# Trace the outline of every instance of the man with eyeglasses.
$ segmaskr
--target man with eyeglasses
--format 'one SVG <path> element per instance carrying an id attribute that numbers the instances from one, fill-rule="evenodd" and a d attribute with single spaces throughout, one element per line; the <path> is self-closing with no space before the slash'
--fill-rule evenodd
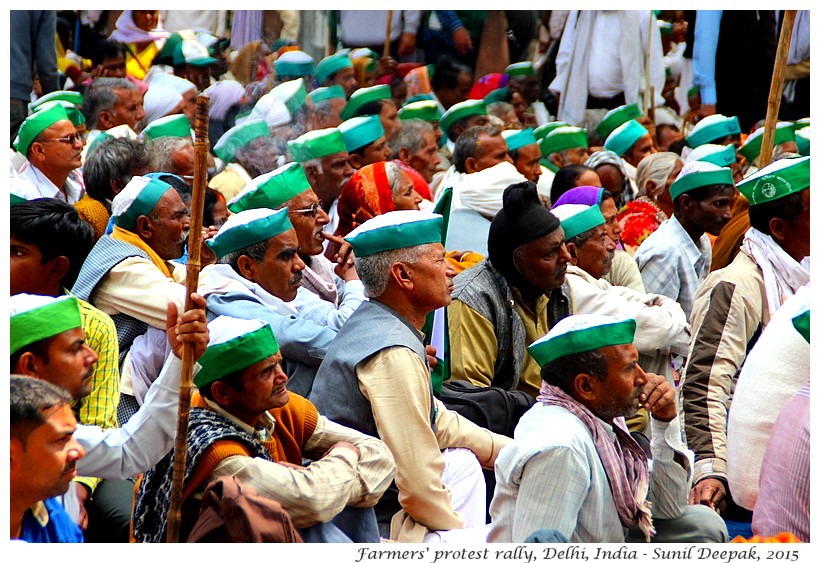
<path id="1" fill-rule="evenodd" d="M 27 157 L 17 176 L 25 182 L 30 199 L 41 197 L 53 197 L 74 205 L 83 195 L 85 190 L 80 176 L 71 173 L 82 166 L 82 152 L 85 142 L 84 135 L 78 134 L 64 107 L 59 104 L 54 104 L 50 107 L 30 115 L 23 123 L 12 147 Z"/>

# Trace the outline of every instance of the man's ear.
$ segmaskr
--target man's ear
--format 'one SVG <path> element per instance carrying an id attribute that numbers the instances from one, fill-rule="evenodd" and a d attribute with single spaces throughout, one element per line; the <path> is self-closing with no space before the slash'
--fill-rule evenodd
<path id="1" fill-rule="evenodd" d="M 583 373 L 579 373 L 575 378 L 573 382 L 574 397 L 585 404 L 589 403 L 596 403 L 599 399 L 599 390 L 600 382 L 594 375 Z"/>
<path id="2" fill-rule="evenodd" d="M 70 266 L 69 259 L 65 256 L 57 256 L 48 262 L 46 268 L 47 274 L 49 279 L 57 281 L 63 280 Z"/>
<path id="3" fill-rule="evenodd" d="M 391 265 L 390 276 L 400 288 L 407 290 L 412 290 L 414 286 L 412 270 L 408 264 L 401 262 L 396 262 Z"/>
<path id="4" fill-rule="evenodd" d="M 112 115 L 110 111 L 104 110 L 99 113 L 97 121 L 98 123 L 98 129 L 103 130 L 110 129 L 113 125 Z"/>
<path id="5" fill-rule="evenodd" d="M 213 400 L 221 406 L 230 406 L 232 399 L 232 393 L 233 389 L 227 384 L 219 380 L 212 383 L 211 388 L 211 393 Z"/>
<path id="6" fill-rule="evenodd" d="M 137 218 L 136 224 L 133 230 L 134 233 L 144 240 L 149 240 L 153 236 L 154 230 L 154 223 L 147 215 L 142 215 Z"/>
<path id="7" fill-rule="evenodd" d="M 237 267 L 241 276 L 254 282 L 256 271 L 256 263 L 253 259 L 246 255 L 241 255 L 237 261 Z"/>
<path id="8" fill-rule="evenodd" d="M 307 178 L 309 184 L 312 186 L 316 185 L 318 178 L 318 170 L 315 166 L 311 165 L 304 168 L 304 171 Z"/>
<path id="9" fill-rule="evenodd" d="M 465 161 L 465 169 L 467 174 L 471 174 L 477 172 L 477 159 L 474 157 L 468 157 Z"/>
<path id="10" fill-rule="evenodd" d="M 409 149 L 406 147 L 401 147 L 398 152 L 397 157 L 403 164 L 408 164 L 411 156 Z"/>
<path id="11" fill-rule="evenodd" d="M 13 373 L 37 377 L 39 373 L 42 362 L 38 359 L 34 353 L 29 351 L 21 355 L 16 366 L 12 366 L 13 370 Z"/>
<path id="12" fill-rule="evenodd" d="M 25 450 L 23 442 L 18 438 L 12 436 L 10 440 L 10 464 L 9 468 L 12 476 L 18 478 L 24 451 Z M 14 474 L 18 472 L 18 475 Z"/>
<path id="13" fill-rule="evenodd" d="M 787 222 L 783 219 L 778 217 L 774 217 L 769 220 L 768 226 L 771 236 L 775 241 L 779 242 L 785 240 L 787 235 L 786 231 L 787 227 Z"/>
<path id="14" fill-rule="evenodd" d="M 577 247 L 575 243 L 566 242 L 566 247 L 571 257 L 571 261 L 572 265 L 577 265 L 578 262 Z"/>
<path id="15" fill-rule="evenodd" d="M 362 158 L 360 154 L 356 153 L 350 153 L 348 156 L 348 162 L 351 166 L 353 168 L 357 170 L 362 167 Z"/>
<path id="16" fill-rule="evenodd" d="M 563 168 L 564 164 L 564 160 L 562 156 L 557 152 L 553 152 L 548 156 L 548 160 L 553 163 L 557 168 Z"/>
<path id="17" fill-rule="evenodd" d="M 120 178 L 112 178 L 108 181 L 110 186 L 113 194 L 116 195 L 125 187 L 125 182 Z"/>

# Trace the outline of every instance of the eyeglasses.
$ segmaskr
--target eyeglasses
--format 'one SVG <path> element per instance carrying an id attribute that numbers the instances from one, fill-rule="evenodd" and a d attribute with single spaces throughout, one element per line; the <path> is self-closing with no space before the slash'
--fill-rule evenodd
<path id="1" fill-rule="evenodd" d="M 86 138 L 85 134 L 81 133 L 77 133 L 64 137 L 60 137 L 52 139 L 43 139 L 37 142 L 48 142 L 57 141 L 61 142 L 66 143 L 72 146 L 78 142 L 81 144 L 85 143 Z"/>
<path id="2" fill-rule="evenodd" d="M 288 212 L 296 213 L 308 217 L 312 218 L 316 216 L 319 210 L 322 206 L 321 199 L 319 201 L 306 208 L 301 209 L 291 210 Z"/>

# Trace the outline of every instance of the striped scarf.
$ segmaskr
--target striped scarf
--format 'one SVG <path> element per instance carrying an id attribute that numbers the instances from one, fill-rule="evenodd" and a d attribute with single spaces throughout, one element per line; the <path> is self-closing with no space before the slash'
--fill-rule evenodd
<path id="1" fill-rule="evenodd" d="M 646 454 L 631 436 L 621 416 L 613 420 L 612 428 L 617 440 L 612 443 L 601 420 L 592 413 L 584 406 L 557 387 L 544 382 L 537 400 L 547 406 L 558 406 L 565 409 L 580 419 L 589 429 L 609 482 L 620 520 L 625 527 L 639 526 L 644 533 L 648 542 L 655 533 L 651 515 L 651 504 L 647 499 L 649 483 L 648 464 Z"/>

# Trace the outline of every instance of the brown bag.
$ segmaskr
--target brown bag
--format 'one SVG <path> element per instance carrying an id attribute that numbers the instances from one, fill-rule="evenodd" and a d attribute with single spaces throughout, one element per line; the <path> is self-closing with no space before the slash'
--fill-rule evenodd
<path id="1" fill-rule="evenodd" d="M 244 485 L 234 476 L 218 478 L 208 485 L 203 494 L 200 515 L 187 539 L 187 543 L 302 543 L 302 539 L 294 527 L 287 512 L 277 501 L 261 496 L 252 489 Z"/>

